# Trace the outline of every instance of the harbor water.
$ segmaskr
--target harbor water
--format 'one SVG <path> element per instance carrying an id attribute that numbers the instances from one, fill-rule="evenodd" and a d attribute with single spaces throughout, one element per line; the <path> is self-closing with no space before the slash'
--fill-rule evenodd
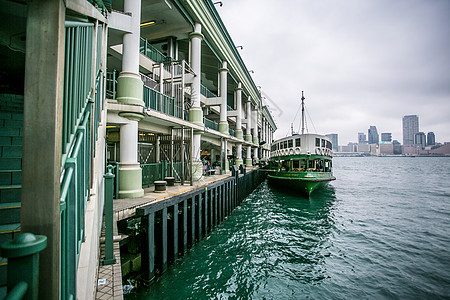
<path id="1" fill-rule="evenodd" d="M 322 190 L 313 193 L 309 199 L 293 193 L 275 189 L 264 182 L 223 222 L 207 237 L 197 244 L 148 287 L 135 289 L 125 299 L 349 299 L 450 299 L 450 158 L 362 157 L 358 158 L 334 158 L 334 174 L 338 179 Z"/>

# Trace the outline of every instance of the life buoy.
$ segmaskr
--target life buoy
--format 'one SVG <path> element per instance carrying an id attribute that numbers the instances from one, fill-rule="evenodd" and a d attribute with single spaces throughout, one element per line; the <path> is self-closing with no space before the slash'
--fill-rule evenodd
<path id="1" fill-rule="evenodd" d="M 321 149 L 320 151 L 321 155 L 324 155 L 324 149 Z"/>
<path id="2" fill-rule="evenodd" d="M 315 149 L 315 154 L 318 155 L 320 155 L 320 149 L 318 148 Z"/>
<path id="3" fill-rule="evenodd" d="M 289 153 L 289 149 L 284 149 L 284 155 L 288 155 Z"/>
<path id="4" fill-rule="evenodd" d="M 295 154 L 299 155 L 301 153 L 301 149 L 298 147 L 296 147 L 295 150 Z"/>
<path id="5" fill-rule="evenodd" d="M 294 150 L 292 149 L 290 149 L 289 152 L 290 155 L 294 155 Z"/>

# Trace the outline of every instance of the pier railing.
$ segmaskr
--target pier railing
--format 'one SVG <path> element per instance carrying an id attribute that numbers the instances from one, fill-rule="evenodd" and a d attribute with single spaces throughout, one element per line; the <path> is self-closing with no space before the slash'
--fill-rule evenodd
<path id="1" fill-rule="evenodd" d="M 206 86 L 202 85 L 201 84 L 200 89 L 201 94 L 208 98 L 213 98 L 217 97 L 217 95 L 210 91 Z"/>
<path id="2" fill-rule="evenodd" d="M 204 123 L 205 127 L 215 130 L 218 130 L 218 126 L 217 122 L 210 120 L 205 117 L 204 118 Z"/>
<path id="3" fill-rule="evenodd" d="M 160 63 L 169 60 L 169 58 L 160 52 L 145 39 L 141 37 L 140 40 L 140 52 L 152 60 L 156 63 Z"/>
<path id="4" fill-rule="evenodd" d="M 163 113 L 174 117 L 181 118 L 182 114 L 182 108 L 176 104 L 175 99 L 165 95 L 144 85 L 144 89 L 143 98 L 146 107 Z"/>
<path id="5" fill-rule="evenodd" d="M 175 162 L 171 163 L 166 161 L 162 161 L 158 163 L 141 164 L 142 172 L 142 187 L 148 187 L 153 185 L 154 181 L 162 180 L 166 177 L 173 176 L 177 180 L 181 180 L 182 174 L 182 162 Z"/>
<path id="6" fill-rule="evenodd" d="M 105 91 L 104 87 L 105 79 L 99 62 L 102 55 L 101 49 L 94 50 L 93 45 L 95 41 L 101 48 L 101 25 L 95 37 L 94 32 L 94 23 L 66 22 L 65 38 L 64 92 L 63 96 L 62 129 L 62 158 L 60 184 L 60 291 L 61 299 L 76 298 L 76 275 L 81 246 L 85 238 L 85 211 L 89 195 L 92 168 L 91 161 L 97 138 L 98 128 L 100 124 L 101 112 L 104 108 Z M 94 64 L 95 55 L 97 56 Z"/>

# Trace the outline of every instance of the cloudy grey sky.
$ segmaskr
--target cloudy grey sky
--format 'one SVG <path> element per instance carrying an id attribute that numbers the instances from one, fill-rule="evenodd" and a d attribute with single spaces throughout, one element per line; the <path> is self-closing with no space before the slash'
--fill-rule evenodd
<path id="1" fill-rule="evenodd" d="M 215 5 L 235 44 L 244 46 L 240 53 L 249 70 L 254 70 L 254 81 L 276 104 L 269 103 L 279 128 L 274 137 L 282 137 L 287 134 L 300 104 L 301 90 L 305 91 L 307 108 L 318 133 L 338 133 L 340 146 L 357 140 L 357 132 L 366 132 L 370 125 L 376 125 L 379 132 L 392 132 L 393 138 L 402 142 L 402 115 L 419 114 L 419 130 L 425 132 L 434 131 L 438 142 L 450 141 L 450 0 L 276 0 L 222 0 L 224 6 Z M 298 116 L 293 128 L 298 129 L 300 120 Z M 315 132 L 309 119 L 309 132 Z"/>

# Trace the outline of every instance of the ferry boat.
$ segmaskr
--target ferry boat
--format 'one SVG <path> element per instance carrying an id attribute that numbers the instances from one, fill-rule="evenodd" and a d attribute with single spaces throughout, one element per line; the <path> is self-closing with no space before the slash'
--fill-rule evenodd
<path id="1" fill-rule="evenodd" d="M 336 179 L 332 173 L 332 143 L 330 139 L 323 135 L 304 133 L 305 127 L 304 100 L 303 91 L 302 92 L 302 127 L 301 134 L 297 134 L 274 141 L 271 145 L 271 153 L 268 170 L 268 179 L 269 183 L 277 186 L 283 186 L 300 191 L 308 196 L 315 190 L 321 186 L 331 181 Z"/>

